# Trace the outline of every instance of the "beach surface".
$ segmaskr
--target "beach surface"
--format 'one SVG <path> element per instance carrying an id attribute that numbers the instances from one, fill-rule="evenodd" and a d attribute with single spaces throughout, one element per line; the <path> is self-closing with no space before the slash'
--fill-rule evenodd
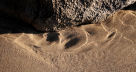
<path id="1" fill-rule="evenodd" d="M 128 10 L 120 10 L 107 19 L 107 20 L 97 24 L 92 24 L 82 25 L 80 26 L 67 29 L 56 32 L 50 32 L 46 33 L 37 31 L 30 25 L 23 22 L 14 18 L 11 18 L 6 15 L 1 13 L 0 18 L 0 72 L 136 72 L 136 11 Z"/>

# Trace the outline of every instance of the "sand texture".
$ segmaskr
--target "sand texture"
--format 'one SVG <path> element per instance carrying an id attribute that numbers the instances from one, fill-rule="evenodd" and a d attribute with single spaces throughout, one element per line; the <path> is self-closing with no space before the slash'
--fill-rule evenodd
<path id="1" fill-rule="evenodd" d="M 136 72 L 136 11 L 128 10 L 121 10 L 116 13 L 105 21 L 101 23 L 97 24 L 89 24 L 71 28 L 57 32 L 42 33 L 38 32 L 33 28 L 27 24 L 13 18 L 10 18 L 5 15 L 4 14 L 0 15 L 0 65 L 0 72 Z"/>

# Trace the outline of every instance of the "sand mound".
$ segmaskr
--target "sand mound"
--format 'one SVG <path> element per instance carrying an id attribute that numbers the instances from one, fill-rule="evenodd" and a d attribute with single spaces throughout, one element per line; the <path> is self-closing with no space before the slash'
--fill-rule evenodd
<path id="1" fill-rule="evenodd" d="M 105 21 L 100 24 L 90 24 L 64 30 L 58 32 L 42 33 L 38 33 L 32 29 L 29 29 L 25 31 L 23 31 L 27 33 L 12 33 L 12 30 L 13 29 L 9 29 L 11 32 L 5 33 L 0 34 L 0 72 L 135 72 L 136 70 L 136 63 L 135 65 L 136 57 L 136 49 L 135 51 L 136 45 L 136 12 L 134 11 L 125 11 L 121 10 L 123 11 L 119 11 Z M 27 31 L 33 31 L 33 33 L 26 32 Z M 0 31 L 4 31 L 4 27 L 3 29 Z M 22 30 L 23 29 L 19 28 L 17 30 L 21 29 Z"/>

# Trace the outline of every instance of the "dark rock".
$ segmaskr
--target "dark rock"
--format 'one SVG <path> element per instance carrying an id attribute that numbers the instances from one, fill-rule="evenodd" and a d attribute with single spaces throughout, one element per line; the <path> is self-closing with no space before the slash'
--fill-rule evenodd
<path id="1" fill-rule="evenodd" d="M 105 19 L 114 12 L 135 2 L 136 0 L 57 0 L 54 2 L 55 4 L 54 3 L 55 7 L 54 5 L 55 8 L 53 9 L 57 9 L 54 11 L 57 11 L 57 17 L 59 24 L 74 25 L 84 24 L 89 23 L 96 23 L 100 21 Z"/>
<path id="2" fill-rule="evenodd" d="M 25 21 L 29 22 L 30 23 L 37 29 L 43 31 L 55 31 L 66 28 L 71 26 L 75 26 L 82 25 L 90 23 L 96 23 L 104 20 L 113 13 L 116 12 L 116 11 L 128 6 L 128 5 L 133 4 L 136 0 L 0 0 L 0 11 L 4 11 L 8 13 L 13 14 L 17 17 L 21 18 Z"/>

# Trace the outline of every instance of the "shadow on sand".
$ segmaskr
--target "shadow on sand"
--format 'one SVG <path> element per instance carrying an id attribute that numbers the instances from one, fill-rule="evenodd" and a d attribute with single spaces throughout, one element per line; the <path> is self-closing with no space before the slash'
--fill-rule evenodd
<path id="1" fill-rule="evenodd" d="M 0 34 L 11 33 L 44 33 L 40 31 L 38 31 L 34 28 L 33 27 L 32 25 L 25 22 L 20 19 L 17 18 L 11 15 L 9 15 L 3 12 L 0 12 Z"/>

